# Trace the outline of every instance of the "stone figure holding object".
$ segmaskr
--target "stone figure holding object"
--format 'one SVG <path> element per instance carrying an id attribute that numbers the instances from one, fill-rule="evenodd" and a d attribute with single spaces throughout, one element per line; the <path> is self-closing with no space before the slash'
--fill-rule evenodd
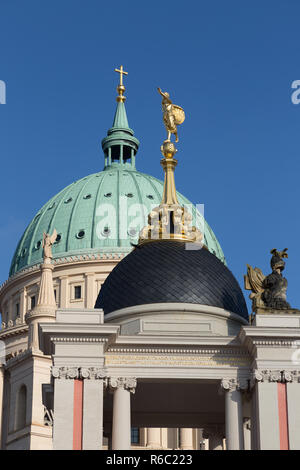
<path id="1" fill-rule="evenodd" d="M 52 246 L 56 240 L 57 236 L 57 232 L 55 228 L 52 234 L 53 235 L 48 234 L 44 232 L 43 237 L 43 245 L 42 243 L 43 249 L 43 253 L 44 263 L 50 263 L 51 259 L 53 258 L 52 251 Z"/>

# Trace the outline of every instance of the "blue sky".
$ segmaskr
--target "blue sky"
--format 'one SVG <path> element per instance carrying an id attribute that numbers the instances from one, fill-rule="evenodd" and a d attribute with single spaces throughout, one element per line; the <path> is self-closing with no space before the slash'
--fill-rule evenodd
<path id="1" fill-rule="evenodd" d="M 129 73 L 125 80 L 129 123 L 141 143 L 137 158 L 137 169 L 162 179 L 160 145 L 165 136 L 161 113 L 161 101 L 155 87 L 169 91 L 174 102 L 185 108 L 186 120 L 179 130 L 180 135 L 176 187 L 195 203 L 205 203 L 205 215 L 222 245 L 229 267 L 242 285 L 247 263 L 261 268 L 265 274 L 269 272 L 270 248 L 290 248 L 285 274 L 289 281 L 288 299 L 293 306 L 300 308 L 299 287 L 299 204 L 300 198 L 299 175 L 299 139 L 300 105 L 291 103 L 292 82 L 300 78 L 300 37 L 299 28 L 300 4 L 297 0 L 211 1 L 115 1 L 111 3 L 93 0 L 0 0 L 0 80 L 5 81 L 7 89 L 7 105 L 0 105 L 0 153 L 1 157 L 0 282 L 6 279 L 14 249 L 26 226 L 41 206 L 51 197 L 74 180 L 103 169 L 103 158 L 100 143 L 111 125 L 115 108 L 117 76 L 113 69 L 122 64 Z"/>

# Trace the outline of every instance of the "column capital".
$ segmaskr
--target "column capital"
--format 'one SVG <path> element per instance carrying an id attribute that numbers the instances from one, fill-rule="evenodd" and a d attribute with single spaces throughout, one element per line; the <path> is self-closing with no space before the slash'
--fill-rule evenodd
<path id="1" fill-rule="evenodd" d="M 264 370 L 258 369 L 253 370 L 251 375 L 250 384 L 251 388 L 255 386 L 256 383 L 265 382 L 278 382 L 282 383 L 291 382 L 300 383 L 300 370 L 282 370 L 262 369 Z"/>
<path id="2" fill-rule="evenodd" d="M 59 367 L 53 366 L 51 371 L 54 378 L 61 379 L 91 379 L 93 380 L 100 379 L 104 380 L 106 377 L 106 373 L 103 368 L 87 367 L 76 367 L 63 366 Z"/>
<path id="3" fill-rule="evenodd" d="M 110 391 L 114 391 L 117 389 L 122 388 L 134 394 L 135 393 L 135 389 L 137 385 L 137 381 L 136 378 L 132 377 L 110 377 L 108 378 L 108 382 L 107 384 Z"/>
<path id="4" fill-rule="evenodd" d="M 237 391 L 235 390 L 246 391 L 248 388 L 248 379 L 244 378 L 243 379 L 231 378 L 224 378 L 222 379 L 221 380 L 220 387 L 221 391 L 226 391 L 224 392 L 231 391 Z"/>

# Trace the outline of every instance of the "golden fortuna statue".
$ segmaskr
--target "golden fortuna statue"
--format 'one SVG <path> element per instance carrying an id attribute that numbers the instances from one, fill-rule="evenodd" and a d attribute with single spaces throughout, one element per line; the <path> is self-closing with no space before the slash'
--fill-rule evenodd
<path id="1" fill-rule="evenodd" d="M 177 126 L 183 123 L 185 119 L 185 114 L 183 109 L 179 106 L 173 104 L 170 98 L 169 93 L 163 91 L 158 87 L 158 91 L 162 97 L 162 101 L 163 119 L 167 132 L 167 141 L 170 141 L 171 137 L 171 134 L 174 134 L 176 139 L 175 142 L 178 142 Z"/>

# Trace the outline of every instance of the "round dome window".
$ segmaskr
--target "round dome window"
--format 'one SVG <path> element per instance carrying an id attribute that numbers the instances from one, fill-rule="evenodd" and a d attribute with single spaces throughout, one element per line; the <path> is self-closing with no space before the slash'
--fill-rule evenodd
<path id="1" fill-rule="evenodd" d="M 85 231 L 84 230 L 80 230 L 76 235 L 76 238 L 80 239 L 84 238 L 85 235 Z"/>
<path id="2" fill-rule="evenodd" d="M 111 232 L 110 228 L 106 226 L 107 227 L 104 227 L 102 231 L 102 235 L 107 237 L 109 236 Z"/>

